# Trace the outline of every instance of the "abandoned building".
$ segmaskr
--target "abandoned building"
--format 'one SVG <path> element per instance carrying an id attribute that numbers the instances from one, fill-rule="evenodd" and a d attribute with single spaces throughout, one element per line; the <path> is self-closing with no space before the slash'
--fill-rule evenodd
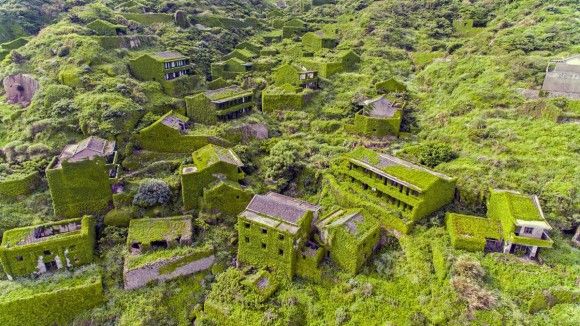
<path id="1" fill-rule="evenodd" d="M 330 257 L 334 262 L 344 270 L 352 275 L 356 274 L 371 256 L 374 250 L 378 247 L 380 240 L 380 226 L 378 222 L 371 217 L 362 213 L 361 210 L 347 210 L 337 209 L 315 223 L 320 233 L 320 239 L 326 250 L 326 256 Z"/>
<path id="2" fill-rule="evenodd" d="M 217 180 L 228 180 L 237 183 L 244 178 L 244 174 L 242 170 L 243 164 L 237 155 L 230 149 L 215 145 L 210 144 L 203 147 L 196 151 L 192 154 L 193 164 L 182 165 L 180 169 L 183 202 L 185 210 L 190 210 L 199 207 L 205 191 Z M 242 195 L 238 194 L 239 198 L 228 198 L 228 202 L 232 204 L 239 200 L 245 200 Z"/>
<path id="3" fill-rule="evenodd" d="M 129 68 L 134 77 L 140 80 L 149 81 L 155 81 L 160 82 L 164 89 L 169 95 L 176 96 L 182 93 L 186 93 L 194 89 L 195 85 L 193 79 L 185 79 L 184 77 L 193 75 L 193 69 L 189 58 L 177 52 L 171 51 L 166 51 L 162 52 L 152 53 L 142 55 L 134 59 L 129 59 Z"/>
<path id="4" fill-rule="evenodd" d="M 393 135 L 398 136 L 402 119 L 402 114 L 399 105 L 390 101 L 383 96 L 362 102 L 360 106 L 360 111 L 355 114 L 353 130 L 358 133 L 370 136 L 381 137 L 388 135 Z"/>
<path id="5" fill-rule="evenodd" d="M 552 229 L 545 218 L 537 196 L 530 196 L 507 190 L 492 190 L 487 204 L 488 208 L 487 217 L 472 216 L 452 213 L 448 213 L 446 219 L 447 229 L 451 239 L 451 243 L 455 248 L 473 251 L 499 252 L 515 254 L 519 256 L 531 258 L 537 257 L 540 248 L 548 248 L 552 247 L 553 242 L 548 235 L 548 231 Z"/>
<path id="6" fill-rule="evenodd" d="M 8 104 L 17 104 L 23 107 L 28 107 L 40 86 L 39 82 L 36 79 L 29 75 L 23 74 L 16 74 L 4 78 L 3 83 L 4 89 L 6 93 L 6 100 Z"/>
<path id="7" fill-rule="evenodd" d="M 251 113 L 255 105 L 254 92 L 252 89 L 244 89 L 238 86 L 230 86 L 228 87 L 206 91 L 193 96 L 189 96 L 185 98 L 187 110 L 187 116 L 193 119 L 197 123 L 214 124 L 220 121 L 227 121 L 238 118 Z"/>
<path id="8" fill-rule="evenodd" d="M 124 35 L 127 34 L 127 27 L 123 25 L 118 24 L 114 24 L 104 20 L 98 19 L 86 25 L 88 28 L 94 31 L 97 35 L 104 36 Z"/>
<path id="9" fill-rule="evenodd" d="M 316 70 L 308 69 L 303 66 L 299 66 L 294 64 L 284 64 L 273 71 L 272 76 L 273 80 L 276 85 L 281 86 L 288 84 L 299 87 L 313 89 L 319 89 L 319 82 L 318 73 Z"/>
<path id="10" fill-rule="evenodd" d="M 576 55 L 566 59 L 552 61 L 547 65 L 545 79 L 541 90 L 545 92 L 550 96 L 562 96 L 574 99 L 580 99 L 580 55 Z"/>
<path id="11" fill-rule="evenodd" d="M 312 51 L 317 51 L 323 49 L 331 49 L 335 48 L 338 44 L 338 40 L 335 36 L 330 34 L 323 31 L 317 31 L 315 32 L 308 32 L 302 36 L 302 42 L 303 48 Z"/>
<path id="12" fill-rule="evenodd" d="M 291 278 L 296 274 L 300 276 L 307 273 L 312 265 L 315 269 L 323 257 L 323 250 L 309 240 L 312 223 L 318 219 L 320 207 L 301 200 L 270 192 L 265 195 L 255 195 L 244 211 L 238 215 L 238 261 L 260 267 L 274 268 Z"/>
<path id="13" fill-rule="evenodd" d="M 70 218 L 83 214 L 94 214 L 101 213 L 109 207 L 112 200 L 112 185 L 118 177 L 119 169 L 117 159 L 116 142 L 108 141 L 95 136 L 91 136 L 76 144 L 67 145 L 59 155 L 53 159 L 46 169 L 46 175 L 53 203 L 55 215 Z"/>
<path id="14" fill-rule="evenodd" d="M 315 92 L 307 88 L 303 89 L 299 87 L 288 84 L 279 86 L 273 85 L 268 87 L 262 91 L 262 112 L 273 112 L 278 110 L 291 111 L 297 111 L 303 109 L 307 103 L 313 96 Z"/>
<path id="15" fill-rule="evenodd" d="M 346 179 L 344 185 L 352 192 L 384 210 L 380 215 L 403 223 L 407 228 L 412 226 L 417 221 L 427 216 L 453 201 L 455 194 L 455 187 L 456 179 L 409 162 L 388 154 L 378 153 L 365 148 L 359 148 L 346 155 L 345 160 L 338 167 L 338 171 Z"/>
<path id="16" fill-rule="evenodd" d="M 187 216 L 178 216 L 180 217 L 160 218 L 154 218 L 132 219 L 128 228 L 127 243 L 127 248 L 131 254 L 140 254 L 145 252 L 171 248 L 183 245 L 190 245 L 192 242 L 192 225 L 191 218 Z"/>
<path id="17" fill-rule="evenodd" d="M 236 57 L 233 57 L 226 60 L 220 62 L 212 63 L 210 68 L 211 70 L 211 75 L 213 80 L 220 78 L 227 80 L 234 79 L 238 76 L 246 73 L 252 71 L 253 66 L 252 62 L 245 61 L 240 59 Z"/>
<path id="18" fill-rule="evenodd" d="M 56 271 L 65 268 L 69 269 L 93 262 L 93 254 L 95 243 L 95 219 L 89 215 L 84 217 L 38 225 L 12 229 L 5 232 L 0 247 L 0 261 L 5 272 L 9 278 Z"/>
<path id="19" fill-rule="evenodd" d="M 328 78 L 336 74 L 340 73 L 356 71 L 360 64 L 361 60 L 360 56 L 351 50 L 326 50 L 324 51 L 320 51 L 316 56 L 304 57 L 301 61 L 302 65 L 309 69 L 317 71 L 321 77 Z"/>
<path id="20" fill-rule="evenodd" d="M 177 216 L 175 217 L 134 219 L 130 221 L 127 238 L 127 251 L 125 258 L 123 271 L 124 287 L 127 290 L 138 288 L 157 280 L 164 281 L 191 274 L 210 268 L 216 260 L 211 246 L 197 248 L 192 246 L 193 236 L 192 216 Z"/>

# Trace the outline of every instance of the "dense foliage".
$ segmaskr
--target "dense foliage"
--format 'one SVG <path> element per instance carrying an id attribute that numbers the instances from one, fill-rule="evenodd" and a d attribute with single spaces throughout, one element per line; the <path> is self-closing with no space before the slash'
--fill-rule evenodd
<path id="1" fill-rule="evenodd" d="M 0 78 L 19 73 L 29 74 L 40 81 L 40 88 L 27 109 L 0 100 L 0 235 L 7 229 L 60 219 L 54 213 L 43 170 L 65 145 L 93 135 L 116 141 L 122 164 L 121 181 L 123 192 L 113 195 L 114 209 L 99 217 L 95 266 L 87 268 L 102 275 L 105 303 L 84 312 L 70 309 L 75 325 L 190 325 L 193 320 L 202 325 L 233 323 L 241 325 L 335 324 L 458 325 L 579 325 L 580 319 L 577 285 L 580 272 L 580 251 L 570 244 L 570 231 L 579 224 L 580 103 L 576 98 L 527 96 L 540 88 L 548 61 L 580 53 L 577 0 L 468 0 L 339 0 L 335 1 L 219 0 L 124 1 L 108 0 L 8 0 L 0 2 L 0 44 L 21 36 L 30 37 L 28 44 L 10 51 L 0 63 Z M 457 178 L 457 200 L 445 210 L 482 215 L 490 188 L 511 189 L 538 196 L 550 225 L 554 248 L 540 251 L 540 262 L 525 261 L 511 255 L 471 253 L 451 248 L 443 220 L 444 212 L 435 212 L 409 234 L 390 238 L 356 277 L 345 274 L 330 262 L 323 263 L 323 281 L 285 280 L 266 300 L 241 283 L 252 270 L 235 268 L 237 241 L 233 215 L 218 219 L 207 212 L 184 211 L 178 167 L 192 163 L 191 153 L 210 139 L 230 144 L 244 163 L 245 183 L 255 194 L 274 190 L 332 208 L 345 202 L 331 192 L 333 179 L 325 177 L 336 158 L 358 146 L 388 152 Z M 322 30 L 335 33 L 341 50 L 352 50 L 362 58 L 358 68 L 321 79 L 321 90 L 304 94 L 299 105 L 278 100 L 273 110 L 210 126 L 195 123 L 187 136 L 165 140 L 162 132 L 151 135 L 149 144 L 135 135 L 171 111 L 185 113 L 184 98 L 168 96 L 157 81 L 139 81 L 131 75 L 127 62 L 145 52 L 175 50 L 190 58 L 199 84 L 195 92 L 205 89 L 211 77 L 211 63 L 219 62 L 243 40 L 260 44 L 265 34 L 300 33 L 302 21 L 311 31 Z M 123 258 L 126 253 L 126 228 L 130 219 L 183 215 L 194 215 L 194 245 L 212 244 L 218 261 L 210 271 L 132 291 L 123 291 Z M 353 103 L 383 94 L 382 88 L 374 86 L 392 78 L 403 83 L 385 96 L 404 104 L 400 137 L 368 137 L 348 131 L 356 115 Z M 262 47 L 273 62 L 291 62 L 303 55 L 298 35 Z M 256 100 L 272 85 L 272 73 L 267 68 L 213 84 L 236 84 L 256 87 Z M 126 26 L 128 35 L 142 45 L 132 49 L 114 36 L 100 37 L 86 25 L 98 19 Z M 248 139 L 240 130 L 249 123 L 267 126 L 269 139 Z M 29 288 L 57 287 L 63 277 L 22 281 Z M 0 280 L 0 297 L 15 288 L 12 282 Z M 74 293 L 65 299 L 50 299 L 64 304 L 77 298 Z"/>

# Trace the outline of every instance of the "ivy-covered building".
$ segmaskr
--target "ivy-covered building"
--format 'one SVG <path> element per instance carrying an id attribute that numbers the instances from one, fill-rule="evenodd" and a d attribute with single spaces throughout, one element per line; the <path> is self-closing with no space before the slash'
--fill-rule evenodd
<path id="1" fill-rule="evenodd" d="M 220 121 L 226 121 L 238 118 L 250 113 L 255 105 L 254 96 L 254 91 L 250 89 L 244 89 L 238 86 L 230 86 L 228 87 L 206 91 L 193 96 L 189 96 L 185 98 L 187 110 L 187 116 L 193 119 L 195 123 L 214 124 Z"/>
<path id="2" fill-rule="evenodd" d="M 304 88 L 317 89 L 319 88 L 319 82 L 318 73 L 316 70 L 308 69 L 303 66 L 299 66 L 294 64 L 288 64 L 284 64 L 277 68 L 273 71 L 272 76 L 273 80 L 276 85 L 281 86 L 288 84 L 290 85 Z"/>
<path id="3" fill-rule="evenodd" d="M 290 38 L 299 37 L 303 35 L 307 30 L 307 27 L 305 22 L 298 18 L 294 18 L 292 19 L 287 21 L 283 24 L 282 29 L 282 37 L 285 38 Z"/>
<path id="4" fill-rule="evenodd" d="M 247 49 L 243 48 L 238 48 L 236 49 L 235 49 L 229 53 L 224 57 L 225 59 L 236 58 L 245 62 L 250 62 L 254 59 L 257 58 L 257 54 Z"/>
<path id="5" fill-rule="evenodd" d="M 253 53 L 260 53 L 263 47 L 262 45 L 249 41 L 245 41 L 236 45 L 236 49 L 244 49 L 249 51 Z"/>
<path id="6" fill-rule="evenodd" d="M 320 239 L 326 250 L 329 257 L 339 266 L 344 270 L 352 275 L 356 274 L 371 256 L 374 250 L 378 247 L 380 239 L 380 227 L 379 223 L 367 214 L 363 214 L 360 210 L 345 210 L 339 209 L 331 213 L 317 221 L 316 226 L 320 233 Z"/>
<path id="7" fill-rule="evenodd" d="M 376 83 L 375 86 L 376 91 L 381 94 L 394 93 L 403 93 L 407 91 L 407 88 L 405 84 L 401 82 L 394 78 L 389 78 L 389 79 L 382 81 Z"/>
<path id="8" fill-rule="evenodd" d="M 328 78 L 337 73 L 350 72 L 355 71 L 358 67 L 361 61 L 360 56 L 351 50 L 341 50 L 339 51 L 324 51 L 313 57 L 306 57 L 301 60 L 302 64 L 309 69 L 318 71 L 321 77 Z"/>
<path id="9" fill-rule="evenodd" d="M 389 223 L 382 222 L 387 225 L 405 232 L 416 222 L 438 210 L 454 200 L 456 179 L 409 162 L 388 154 L 378 153 L 366 148 L 358 148 L 345 156 L 344 160 L 338 166 L 338 173 L 342 175 L 344 180 L 343 187 L 347 188 L 349 192 L 360 198 L 357 202 L 363 207 L 369 204 L 381 210 L 377 217 L 389 219 Z"/>
<path id="10" fill-rule="evenodd" d="M 309 240 L 313 222 L 319 218 L 320 207 L 301 200 L 270 192 L 265 195 L 255 195 L 244 211 L 238 215 L 238 261 L 259 267 L 267 267 L 276 269 L 291 279 L 295 274 L 307 277 L 310 270 L 315 271 L 323 256 L 323 250 Z"/>
<path id="11" fill-rule="evenodd" d="M 164 281 L 191 274 L 210 268 L 216 259 L 210 246 L 192 247 L 193 235 L 192 216 L 176 216 L 175 217 L 134 219 L 130 221 L 127 237 L 127 251 L 125 258 L 123 274 L 124 282 L 124 288 L 128 290 L 138 288 L 157 280 Z"/>
<path id="12" fill-rule="evenodd" d="M 239 157 L 230 149 L 221 147 L 216 145 L 207 145 L 192 154 L 193 163 L 184 165 L 180 168 L 183 202 L 185 211 L 200 207 L 202 197 L 210 198 L 218 195 L 213 191 L 214 183 L 219 180 L 237 183 L 244 178 L 244 174 L 242 170 L 243 164 Z M 247 196 L 241 187 L 237 192 L 230 188 L 230 192 L 237 197 L 228 198 L 228 201 L 223 203 L 224 206 L 231 205 L 238 206 L 239 202 L 243 202 L 247 200 Z"/>
<path id="13" fill-rule="evenodd" d="M 531 258 L 536 258 L 540 248 L 552 248 L 553 242 L 548 235 L 548 231 L 552 229 L 545 218 L 537 196 L 529 196 L 517 192 L 505 190 L 492 190 L 487 205 L 488 209 L 487 217 L 472 216 L 452 213 L 448 213 L 446 219 L 447 228 L 451 239 L 451 243 L 455 248 L 473 251 L 482 251 L 510 253 Z"/>
<path id="14" fill-rule="evenodd" d="M 370 136 L 383 137 L 387 135 L 393 135 L 398 136 L 402 119 L 402 114 L 398 105 L 390 101 L 383 96 L 362 102 L 360 111 L 355 114 L 353 130 L 358 133 Z"/>
<path id="15" fill-rule="evenodd" d="M 118 177 L 119 169 L 117 159 L 116 142 L 108 141 L 95 136 L 91 136 L 76 144 L 67 145 L 59 156 L 55 157 L 46 168 L 46 175 L 56 216 L 71 218 L 85 214 L 97 214 L 102 213 L 110 207 L 113 192 L 112 187 Z"/>
<path id="16" fill-rule="evenodd" d="M 213 80 L 220 78 L 227 79 L 234 79 L 238 76 L 242 75 L 253 70 L 253 65 L 251 62 L 247 62 L 236 57 L 232 57 L 224 61 L 212 63 L 210 67 L 211 75 Z"/>
<path id="17" fill-rule="evenodd" d="M 37 275 L 58 270 L 65 268 L 69 269 L 88 264 L 92 262 L 95 243 L 95 219 L 89 215 L 79 218 L 66 220 L 39 225 L 12 229 L 5 232 L 0 247 L 0 260 L 4 271 L 10 279 L 17 276 Z"/>
<path id="18" fill-rule="evenodd" d="M 87 27 L 94 31 L 97 35 L 104 36 L 108 36 L 123 35 L 127 34 L 127 27 L 123 25 L 118 24 L 114 24 L 104 20 L 98 19 L 88 24 L 87 23 Z"/>
<path id="19" fill-rule="evenodd" d="M 162 85 L 166 93 L 173 96 L 190 93 L 195 88 L 196 84 L 193 76 L 193 67 L 190 62 L 189 58 L 175 51 L 165 51 L 161 52 L 144 54 L 134 59 L 129 59 L 129 67 L 132 74 L 138 79 L 146 81 L 157 81 Z"/>
<path id="20" fill-rule="evenodd" d="M 279 110 L 299 110 L 303 109 L 307 101 L 314 92 L 309 89 L 304 89 L 287 84 L 279 86 L 272 85 L 262 91 L 262 112 L 273 112 Z"/>
<path id="21" fill-rule="evenodd" d="M 322 49 L 331 49 L 335 48 L 338 44 L 338 39 L 333 35 L 331 35 L 323 31 L 317 31 L 315 32 L 308 32 L 302 36 L 302 42 L 303 48 L 312 51 L 318 51 Z"/>
<path id="22" fill-rule="evenodd" d="M 282 41 L 283 35 L 283 34 L 282 30 L 276 30 L 269 32 L 262 35 L 263 40 L 264 38 L 264 43 L 269 44 L 277 43 Z"/>

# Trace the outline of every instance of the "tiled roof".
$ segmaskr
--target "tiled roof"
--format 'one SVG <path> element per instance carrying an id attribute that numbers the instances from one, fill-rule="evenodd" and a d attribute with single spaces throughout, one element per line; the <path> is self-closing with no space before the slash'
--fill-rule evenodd
<path id="1" fill-rule="evenodd" d="M 185 56 L 178 52 L 174 51 L 161 51 L 163 52 L 158 52 L 154 54 L 156 56 L 163 59 L 169 60 L 176 59 L 185 58 Z"/>
<path id="2" fill-rule="evenodd" d="M 247 207 L 246 210 L 254 212 L 258 214 L 281 220 L 294 225 L 298 225 L 299 220 L 309 211 L 316 212 L 320 211 L 320 207 L 301 200 L 271 192 L 265 195 L 255 195 Z"/>
<path id="3" fill-rule="evenodd" d="M 387 118 L 393 117 L 396 112 L 397 112 L 398 108 L 395 104 L 386 99 L 382 96 L 371 100 L 363 101 L 363 105 L 367 106 L 370 110 L 366 111 L 365 109 L 365 113 L 369 115 L 369 116 Z"/>
<path id="4" fill-rule="evenodd" d="M 108 141 L 95 136 L 91 136 L 76 144 L 67 145 L 61 153 L 59 157 L 59 162 L 65 161 L 72 162 L 76 162 L 97 157 L 106 157 L 114 153 L 116 143 L 113 141 Z"/>

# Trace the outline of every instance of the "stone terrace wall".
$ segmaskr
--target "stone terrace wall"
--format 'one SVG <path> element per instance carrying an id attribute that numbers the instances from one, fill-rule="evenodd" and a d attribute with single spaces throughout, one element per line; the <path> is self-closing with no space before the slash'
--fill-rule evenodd
<path id="1" fill-rule="evenodd" d="M 163 268 L 168 266 L 184 258 L 182 257 L 176 257 L 163 261 L 152 263 L 136 269 L 128 270 L 124 269 L 124 287 L 126 290 L 135 289 L 144 286 L 150 282 L 157 280 L 170 280 L 182 276 L 193 274 L 210 268 L 213 264 L 215 260 L 215 256 L 212 253 L 210 256 L 201 258 L 190 262 L 182 266 L 176 268 L 172 271 L 167 273 L 163 273 Z"/>

